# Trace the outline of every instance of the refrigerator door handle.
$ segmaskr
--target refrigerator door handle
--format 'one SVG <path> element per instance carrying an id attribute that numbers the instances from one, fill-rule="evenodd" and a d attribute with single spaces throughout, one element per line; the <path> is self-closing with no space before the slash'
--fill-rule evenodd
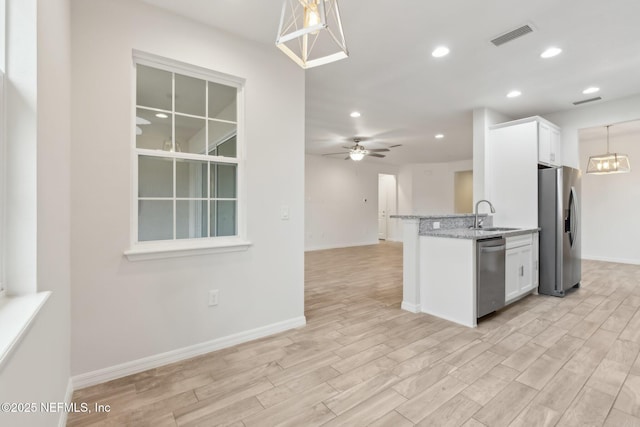
<path id="1" fill-rule="evenodd" d="M 571 241 L 572 246 L 577 237 L 579 233 L 579 225 L 578 221 L 580 216 L 578 210 L 578 197 L 576 189 L 572 185 L 571 190 L 571 198 L 572 202 L 571 207 L 572 207 L 571 216 L 572 216 L 571 223 L 572 227 L 571 231 L 572 243 Z"/>
<path id="2" fill-rule="evenodd" d="M 564 231 L 569 234 L 570 245 L 573 246 L 577 233 L 577 226 L 578 228 L 577 220 L 578 216 L 577 207 L 577 193 L 574 187 L 572 185 L 569 200 L 569 205 L 567 211 L 567 215 L 564 222 Z"/>

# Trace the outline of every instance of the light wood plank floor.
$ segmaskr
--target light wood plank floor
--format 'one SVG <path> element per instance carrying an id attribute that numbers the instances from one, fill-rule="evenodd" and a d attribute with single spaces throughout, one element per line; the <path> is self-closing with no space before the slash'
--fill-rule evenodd
<path id="1" fill-rule="evenodd" d="M 584 261 L 582 287 L 563 299 L 531 295 L 482 322 L 477 329 L 470 329 L 426 315 L 401 312 L 402 244 L 384 243 L 372 246 L 306 253 L 306 327 L 74 392 L 74 401 L 112 405 L 111 413 L 69 416 L 68 426 L 106 425 L 163 426 L 221 425 L 242 426 L 413 426 L 640 426 L 640 266 Z"/>

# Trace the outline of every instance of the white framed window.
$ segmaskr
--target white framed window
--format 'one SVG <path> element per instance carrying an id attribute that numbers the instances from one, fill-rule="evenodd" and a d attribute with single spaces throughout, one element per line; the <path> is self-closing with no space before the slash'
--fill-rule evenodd
<path id="1" fill-rule="evenodd" d="M 132 194 L 131 249 L 125 252 L 129 259 L 139 259 L 187 255 L 196 250 L 239 250 L 247 247 L 244 219 L 245 204 L 243 186 L 244 162 L 243 102 L 244 80 L 239 78 L 140 52 L 134 52 L 134 89 L 132 160 Z"/>
<path id="2" fill-rule="evenodd" d="M 0 297 L 4 296 L 6 292 L 5 263 L 6 243 L 6 213 L 5 209 L 6 201 L 5 197 L 6 191 L 6 167 L 5 163 L 6 157 L 5 134 L 5 78 L 3 66 L 0 69 Z"/>
<path id="3" fill-rule="evenodd" d="M 6 137 L 5 116 L 5 77 L 6 55 L 6 5 L 5 0 L 0 0 L 0 297 L 4 296 L 6 292 L 5 262 L 6 244 L 6 213 L 5 209 L 6 201 L 6 152 L 5 141 Z"/>

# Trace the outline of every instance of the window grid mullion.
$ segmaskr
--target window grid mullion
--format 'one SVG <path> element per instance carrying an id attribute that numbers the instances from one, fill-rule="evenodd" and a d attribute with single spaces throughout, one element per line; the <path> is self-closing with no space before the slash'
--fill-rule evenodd
<path id="1" fill-rule="evenodd" d="M 177 172 L 177 161 L 174 155 L 172 163 L 173 163 L 173 240 L 177 239 Z M 172 73 L 172 136 L 171 134 L 172 142 L 172 147 L 174 154 L 176 151 L 175 128 L 175 73 Z"/>
<path id="2" fill-rule="evenodd" d="M 176 111 L 175 113 L 177 116 L 190 118 L 201 119 L 206 119 L 206 117 L 187 113 L 178 112 Z"/>
<path id="3" fill-rule="evenodd" d="M 236 165 L 240 162 L 238 158 L 219 156 L 211 156 L 192 153 L 171 153 L 163 150 L 159 150 L 140 148 L 136 148 L 136 153 L 139 155 L 149 156 L 154 157 L 175 158 L 183 160 L 192 160 L 206 162 L 210 162 Z"/>
<path id="4" fill-rule="evenodd" d="M 211 196 L 211 175 L 210 177 L 211 171 L 211 162 L 207 160 L 207 213 L 208 211 L 207 220 L 207 232 L 209 237 L 215 236 L 211 232 L 211 204 L 210 200 Z M 210 154 L 209 147 L 209 122 L 208 118 L 209 114 L 208 110 L 209 108 L 209 83 L 206 79 L 205 88 L 205 153 L 207 156 Z"/>
<path id="5" fill-rule="evenodd" d="M 208 212 L 207 219 L 208 229 L 208 233 L 209 237 L 216 236 L 212 232 L 211 225 L 212 227 L 211 220 L 211 213 L 212 215 L 211 208 L 211 162 L 207 162 L 207 202 Z"/>
<path id="6" fill-rule="evenodd" d="M 236 121 L 227 120 L 215 118 L 210 118 L 206 116 L 202 116 L 179 112 L 176 111 L 175 114 L 179 116 L 184 117 L 200 119 L 206 119 L 214 122 L 230 124 L 237 124 Z M 168 113 L 172 113 L 172 111 L 158 108 L 141 105 L 135 105 L 136 109 L 140 109 L 148 111 Z M 208 93 L 208 86 L 207 91 Z"/>
<path id="7" fill-rule="evenodd" d="M 205 154 L 209 156 L 209 137 L 208 139 L 209 129 L 208 113 L 209 105 L 208 100 L 209 82 L 205 80 Z"/>
<path id="8" fill-rule="evenodd" d="M 142 105 L 137 105 L 136 103 L 136 109 L 140 109 L 148 111 L 158 112 L 165 113 L 171 113 L 171 110 L 167 110 L 158 108 L 144 106 Z"/>
<path id="9" fill-rule="evenodd" d="M 222 119 L 214 118 L 208 118 L 209 120 L 221 123 L 233 124 L 237 124 L 237 121 L 226 120 Z"/>
<path id="10" fill-rule="evenodd" d="M 215 182 L 215 186 L 213 196 L 215 200 L 214 199 L 215 213 L 215 222 L 214 226 L 215 230 L 215 234 L 217 237 L 218 233 L 217 227 L 218 221 L 218 208 L 217 210 L 218 204 L 218 191 L 219 183 L 218 164 L 214 164 Z"/>

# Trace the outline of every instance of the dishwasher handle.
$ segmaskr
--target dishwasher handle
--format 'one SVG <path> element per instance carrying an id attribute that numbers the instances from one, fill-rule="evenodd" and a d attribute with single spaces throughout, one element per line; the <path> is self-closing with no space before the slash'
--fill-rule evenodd
<path id="1" fill-rule="evenodd" d="M 482 246 L 480 247 L 480 251 L 484 253 L 491 253 L 496 252 L 505 251 L 506 245 L 502 244 L 503 245 L 495 246 Z"/>

